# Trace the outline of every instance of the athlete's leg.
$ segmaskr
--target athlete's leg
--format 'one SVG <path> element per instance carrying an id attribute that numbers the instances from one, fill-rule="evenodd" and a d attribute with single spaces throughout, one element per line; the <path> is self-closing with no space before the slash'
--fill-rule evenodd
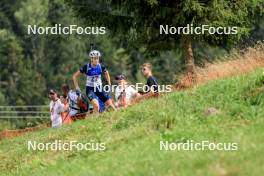
<path id="1" fill-rule="evenodd" d="M 96 91 L 95 93 L 97 96 L 106 106 L 108 108 L 116 110 L 115 106 L 114 105 L 110 96 L 103 90 L 99 91 Z"/>
<path id="2" fill-rule="evenodd" d="M 99 103 L 95 97 L 94 99 L 93 99 L 90 101 L 93 106 L 93 113 L 98 113 L 99 111 Z"/>
<path id="3" fill-rule="evenodd" d="M 110 109 L 116 110 L 116 109 L 113 103 L 112 99 L 108 99 L 105 103 L 105 104 L 109 110 Z"/>
<path id="4" fill-rule="evenodd" d="M 93 87 L 86 87 L 86 94 L 88 98 L 90 101 L 90 102 L 93 106 L 93 113 L 98 113 L 99 111 L 99 103 L 96 98 L 96 94 L 94 92 Z"/>

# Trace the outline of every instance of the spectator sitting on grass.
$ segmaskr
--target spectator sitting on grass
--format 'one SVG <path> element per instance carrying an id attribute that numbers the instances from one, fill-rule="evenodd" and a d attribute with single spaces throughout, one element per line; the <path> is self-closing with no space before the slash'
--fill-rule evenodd
<path id="1" fill-rule="evenodd" d="M 140 97 L 139 99 L 150 98 L 148 97 L 158 96 L 159 94 L 158 88 L 158 84 L 155 77 L 152 74 L 152 65 L 149 63 L 145 63 L 141 66 L 141 70 L 143 74 L 147 79 L 147 83 L 146 83 L 148 90 L 145 91 L 147 92 L 143 92 Z"/>
<path id="2" fill-rule="evenodd" d="M 117 102 L 116 101 L 116 106 L 119 107 L 126 107 L 131 104 L 131 101 L 135 98 L 139 97 L 139 93 L 131 86 L 128 85 L 126 79 L 127 78 L 123 75 L 118 75 L 115 77 L 115 81 L 116 79 L 118 85 L 115 91 L 115 98 Z"/>

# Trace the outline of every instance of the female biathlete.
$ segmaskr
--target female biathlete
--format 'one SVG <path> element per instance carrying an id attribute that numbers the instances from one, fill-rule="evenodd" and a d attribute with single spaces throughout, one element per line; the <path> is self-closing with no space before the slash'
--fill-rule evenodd
<path id="1" fill-rule="evenodd" d="M 73 80 L 76 90 L 80 92 L 80 90 L 78 82 L 78 77 L 81 75 L 85 75 L 87 76 L 86 87 L 86 94 L 94 108 L 94 112 L 99 112 L 99 103 L 96 98 L 96 96 L 105 104 L 107 108 L 111 108 L 115 110 L 115 108 L 111 98 L 103 89 L 101 75 L 104 74 L 104 76 L 109 86 L 111 86 L 111 83 L 110 76 L 106 68 L 103 64 L 99 63 L 99 58 L 101 57 L 101 53 L 97 50 L 93 50 L 89 52 L 90 62 L 82 66 L 73 76 Z"/>

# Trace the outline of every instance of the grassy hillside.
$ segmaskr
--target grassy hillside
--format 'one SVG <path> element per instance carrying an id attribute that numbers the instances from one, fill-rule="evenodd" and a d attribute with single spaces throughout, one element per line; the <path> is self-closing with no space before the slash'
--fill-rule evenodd
<path id="1" fill-rule="evenodd" d="M 262 175 L 264 171 L 263 165 L 264 161 L 264 94 L 262 89 L 264 78 L 263 70 L 259 70 L 254 73 L 222 80 L 212 81 L 188 91 L 170 93 L 160 98 L 149 100 L 134 106 L 124 111 L 114 112 L 102 114 L 99 118 L 80 121 L 60 129 L 51 129 L 34 132 L 18 138 L 2 140 L 0 146 L 0 175 L 121 175 L 202 175 Z M 66 141 L 75 140 L 82 143 L 94 141 L 106 143 L 106 151 L 27 151 L 27 140 L 48 143 L 57 140 Z M 189 140 L 200 142 L 205 140 L 216 143 L 223 142 L 238 143 L 238 151 L 212 151 L 208 150 L 202 151 L 160 151 L 160 141 L 177 142 L 185 142 Z M 218 113 L 212 114 L 205 112 L 211 107 L 217 108 Z"/>

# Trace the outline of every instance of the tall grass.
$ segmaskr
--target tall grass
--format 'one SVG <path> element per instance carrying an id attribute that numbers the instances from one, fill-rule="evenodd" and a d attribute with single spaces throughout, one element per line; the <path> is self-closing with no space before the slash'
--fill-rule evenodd
<path id="1" fill-rule="evenodd" d="M 185 88 L 188 87 L 192 87 L 193 85 L 203 83 L 212 80 L 220 79 L 228 77 L 247 73 L 255 70 L 259 68 L 263 68 L 264 66 L 264 43 L 258 42 L 254 47 L 250 47 L 244 50 L 233 50 L 228 57 L 224 58 L 220 58 L 222 59 L 213 63 L 208 63 L 203 67 L 196 67 L 196 69 L 195 82 L 190 75 L 184 75 L 181 80 L 176 86 L 181 88 L 181 87 Z"/>

